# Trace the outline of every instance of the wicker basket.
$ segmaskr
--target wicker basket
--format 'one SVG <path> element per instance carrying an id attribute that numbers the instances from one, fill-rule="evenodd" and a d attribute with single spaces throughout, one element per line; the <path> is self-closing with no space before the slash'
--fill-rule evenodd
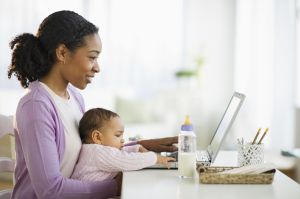
<path id="1" fill-rule="evenodd" d="M 218 174 L 219 172 L 232 169 L 238 167 L 198 167 L 197 170 L 199 174 L 199 178 L 201 183 L 206 184 L 271 184 L 273 181 L 274 175 L 276 170 L 275 169 L 266 173 L 258 174 Z"/>

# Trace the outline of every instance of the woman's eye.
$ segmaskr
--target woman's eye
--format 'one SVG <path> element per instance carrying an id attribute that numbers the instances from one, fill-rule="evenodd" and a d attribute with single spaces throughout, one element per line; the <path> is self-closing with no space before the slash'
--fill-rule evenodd
<path id="1" fill-rule="evenodd" d="M 92 60 L 96 60 L 98 58 L 96 57 L 88 57 Z"/>

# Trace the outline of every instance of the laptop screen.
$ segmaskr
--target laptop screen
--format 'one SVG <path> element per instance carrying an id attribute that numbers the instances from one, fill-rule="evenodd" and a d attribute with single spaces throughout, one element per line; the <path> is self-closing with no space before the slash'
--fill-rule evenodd
<path id="1" fill-rule="evenodd" d="M 215 159 L 219 150 L 220 150 L 221 145 L 225 138 L 241 106 L 243 101 L 244 101 L 245 95 L 240 93 L 235 92 L 232 97 L 222 118 L 211 141 L 209 148 L 208 146 L 208 151 L 210 155 L 211 159 L 211 162 L 214 162 Z"/>

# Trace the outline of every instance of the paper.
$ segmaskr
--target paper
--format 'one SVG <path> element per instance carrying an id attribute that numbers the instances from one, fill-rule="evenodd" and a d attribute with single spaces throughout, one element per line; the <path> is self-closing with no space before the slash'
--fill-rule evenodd
<path id="1" fill-rule="evenodd" d="M 286 150 L 288 151 L 282 150 L 281 153 L 282 155 L 287 156 L 300 158 L 300 148 L 298 148 L 291 150 Z"/>
<path id="2" fill-rule="evenodd" d="M 263 164 L 257 164 L 251 165 L 235 168 L 233 169 L 220 172 L 217 174 L 258 174 L 273 170 L 274 169 L 275 169 L 274 165 L 269 163 L 265 163 Z"/>

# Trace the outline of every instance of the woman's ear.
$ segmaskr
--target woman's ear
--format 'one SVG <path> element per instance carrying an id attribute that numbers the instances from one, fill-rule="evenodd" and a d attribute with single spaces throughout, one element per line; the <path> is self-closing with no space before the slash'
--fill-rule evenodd
<path id="1" fill-rule="evenodd" d="M 98 144 L 102 144 L 103 140 L 103 134 L 98 130 L 93 130 L 92 134 L 91 135 L 91 136 L 93 143 Z"/>
<path id="2" fill-rule="evenodd" d="M 67 59 L 68 49 L 64 44 L 60 44 L 56 49 L 56 55 L 58 62 L 60 62 L 64 64 L 65 64 L 65 63 Z"/>

